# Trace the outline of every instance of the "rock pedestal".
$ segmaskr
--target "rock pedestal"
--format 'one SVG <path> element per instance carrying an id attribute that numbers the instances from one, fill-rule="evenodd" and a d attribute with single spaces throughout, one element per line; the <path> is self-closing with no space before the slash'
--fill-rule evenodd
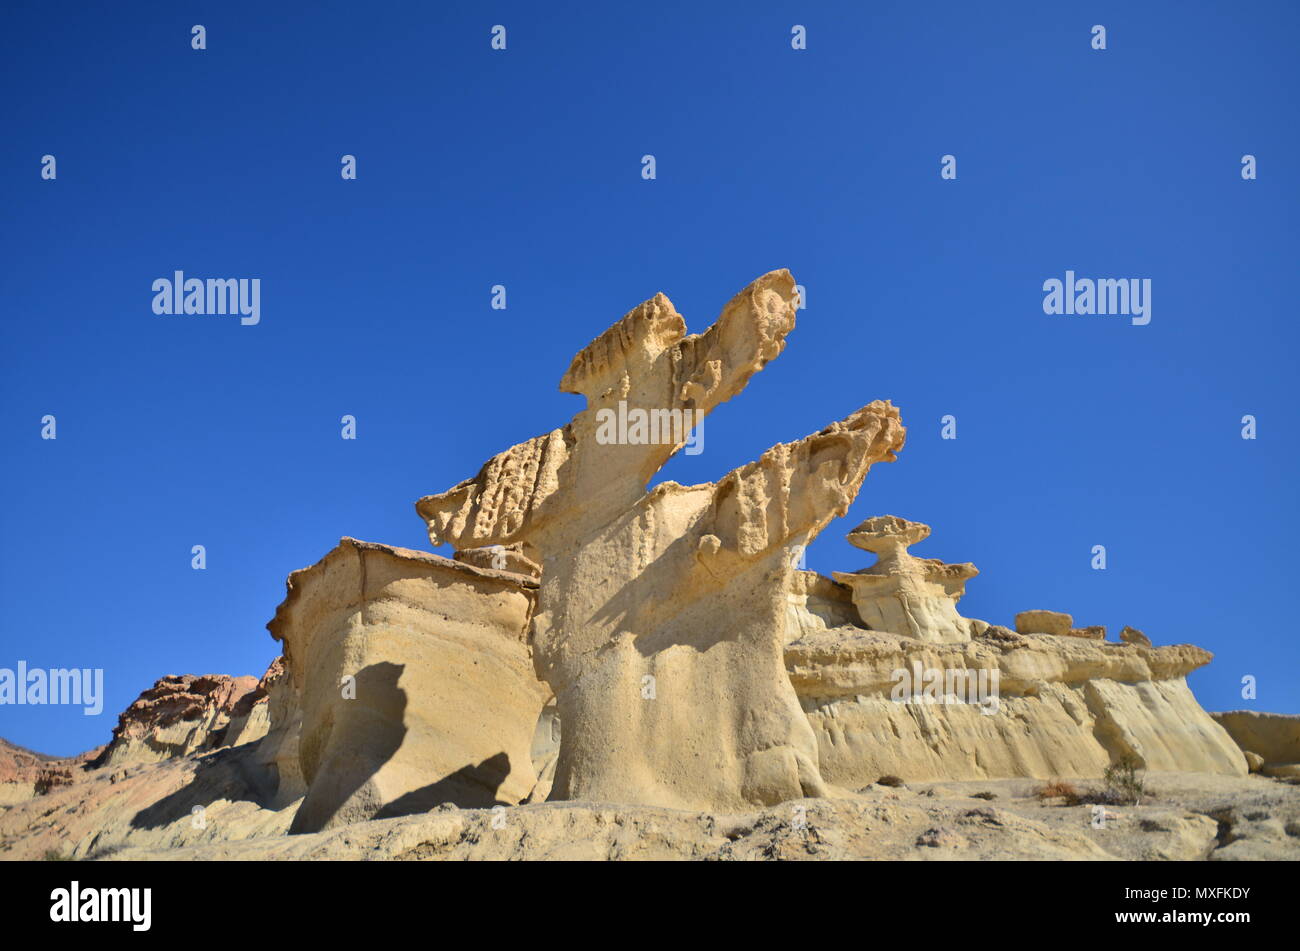
<path id="1" fill-rule="evenodd" d="M 834 572 L 833 579 L 848 586 L 862 623 L 868 629 L 895 633 L 934 643 L 956 643 L 970 640 L 972 633 L 971 622 L 957 614 L 956 603 L 964 593 L 966 581 L 979 573 L 973 563 L 947 564 L 936 559 L 925 559 L 912 556 L 907 549 L 928 537 L 931 531 L 929 526 L 892 516 L 880 516 L 865 520 L 847 536 L 851 544 L 877 555 L 878 563 L 855 573 Z"/>
<path id="2" fill-rule="evenodd" d="M 518 803 L 529 795 L 535 783 L 529 747 L 548 692 L 534 675 L 527 639 L 536 586 L 535 578 L 415 551 L 344 538 L 322 561 L 289 577 L 287 598 L 268 627 L 284 647 L 285 664 L 296 686 L 301 721 L 296 754 L 306 792 L 290 831 L 309 832 L 361 819 L 423 812 L 443 802 L 476 807 Z"/>

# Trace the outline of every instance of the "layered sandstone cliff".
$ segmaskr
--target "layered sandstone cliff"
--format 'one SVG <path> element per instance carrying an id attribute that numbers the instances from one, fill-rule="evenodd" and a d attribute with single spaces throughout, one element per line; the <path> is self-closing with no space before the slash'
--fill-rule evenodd
<path id="1" fill-rule="evenodd" d="M 889 515 L 867 520 L 849 535 L 851 542 L 881 555 L 877 565 L 856 574 L 835 573 L 838 585 L 823 578 L 808 579 L 792 587 L 791 602 L 800 636 L 786 647 L 786 666 L 818 740 L 823 775 L 831 782 L 857 789 L 884 774 L 919 780 L 1095 775 L 1125 756 L 1154 771 L 1193 770 L 1244 776 L 1246 760 L 1227 733 L 1201 709 L 1186 683 L 1186 675 L 1211 661 L 1210 653 L 1190 645 L 1155 647 L 1132 640 L 1122 644 L 1105 643 L 1104 628 L 1076 629 L 1068 614 L 1034 609 L 1017 615 L 1017 632 L 960 617 L 954 607 L 976 567 L 915 558 L 905 550 L 930 535 L 929 527 Z"/>

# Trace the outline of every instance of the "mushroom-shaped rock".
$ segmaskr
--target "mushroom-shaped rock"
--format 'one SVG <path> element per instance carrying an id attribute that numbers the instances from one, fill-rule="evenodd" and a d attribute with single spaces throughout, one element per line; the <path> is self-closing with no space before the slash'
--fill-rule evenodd
<path id="1" fill-rule="evenodd" d="M 930 526 L 893 516 L 879 516 L 865 520 L 846 536 L 852 545 L 878 555 L 877 563 L 856 573 L 834 572 L 835 580 L 850 587 L 854 604 L 863 623 L 870 629 L 904 635 L 935 643 L 952 643 L 970 641 L 973 622 L 957 614 L 956 603 L 964 593 L 965 582 L 979 573 L 973 563 L 948 564 L 936 559 L 916 558 L 906 550 L 930 535 Z"/>
<path id="2" fill-rule="evenodd" d="M 875 553 L 883 558 L 896 558 L 901 553 L 905 555 L 907 548 L 929 537 L 932 529 L 924 523 L 912 522 L 896 516 L 885 515 L 866 519 L 848 534 L 847 540 L 856 547 Z"/>

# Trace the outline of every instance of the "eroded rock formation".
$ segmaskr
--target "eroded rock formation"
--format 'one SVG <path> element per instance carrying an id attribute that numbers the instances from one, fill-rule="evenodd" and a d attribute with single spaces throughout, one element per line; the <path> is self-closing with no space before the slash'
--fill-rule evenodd
<path id="1" fill-rule="evenodd" d="M 947 564 L 938 560 L 913 557 L 906 549 L 930 536 L 930 526 L 891 516 L 881 516 L 865 520 L 847 536 L 851 544 L 877 555 L 878 563 L 855 573 L 834 572 L 834 579 L 850 588 L 854 605 L 863 625 L 872 630 L 892 631 L 933 643 L 949 643 L 970 640 L 973 623 L 957 614 L 956 603 L 964 592 L 966 581 L 979 573 L 974 564 Z"/>
<path id="2" fill-rule="evenodd" d="M 1152 643 L 1148 637 L 1141 631 L 1129 626 L 1125 626 L 1121 631 L 1119 635 L 1121 642 L 1147 647 L 1151 647 Z M 1102 635 L 1104 640 L 1104 628 L 1102 628 Z"/>
<path id="3" fill-rule="evenodd" d="M 206 856 L 553 856 L 633 854 L 611 825 L 677 830 L 679 854 L 739 855 L 713 814 L 750 814 L 775 829 L 773 805 L 808 796 L 828 799 L 803 807 L 843 823 L 857 856 L 906 819 L 905 852 L 962 853 L 982 837 L 911 807 L 863 827 L 865 802 L 894 802 L 914 783 L 1096 777 L 1122 756 L 1154 772 L 1208 774 L 1239 791 L 1248 767 L 1284 778 L 1300 772 L 1298 718 L 1204 713 L 1184 679 L 1212 657 L 1193 645 L 1158 646 L 1129 626 L 1110 644 L 1103 626 L 1076 627 L 1070 614 L 1035 609 L 1015 615 L 1015 630 L 958 614 L 957 605 L 978 569 L 911 554 L 930 527 L 892 515 L 867 518 L 848 537 L 876 563 L 829 578 L 798 567 L 802 550 L 853 502 L 872 464 L 893 460 L 905 441 L 898 409 L 877 400 L 803 439 L 775 446 L 711 484 L 647 483 L 704 419 L 782 351 L 795 322 L 794 279 L 775 270 L 740 291 L 710 328 L 694 336 L 662 293 L 634 309 L 575 356 L 560 385 L 587 403 L 567 424 L 494 455 L 473 478 L 416 503 L 432 544 L 451 544 L 453 558 L 346 538 L 317 564 L 289 575 L 286 598 L 268 627 L 284 651 L 261 678 L 164 677 L 124 712 L 97 769 L 0 747 L 0 810 L 0 849 L 32 857 L 53 844 L 83 858 L 134 845 L 144 858 L 178 847 Z M 1290 855 L 1291 825 L 1246 817 L 1168 816 L 1156 857 L 1200 857 L 1213 847 L 1222 823 L 1260 826 L 1246 857 Z M 1036 819 L 1021 828 L 1029 854 L 1107 856 L 1077 829 L 1055 842 Z M 493 839 L 456 810 L 516 805 L 517 830 Z M 208 825 L 189 821 L 195 806 L 221 818 Z M 215 843 L 242 838 L 268 840 L 245 850 Z M 985 844 L 985 854 L 1022 847 L 1008 840 Z M 781 836 L 765 834 L 763 849 L 784 849 Z M 25 802 L 40 792 L 51 796 L 49 809 Z M 549 800 L 587 800 L 562 813 Z"/>
<path id="4" fill-rule="evenodd" d="M 301 721 L 297 737 L 277 736 L 273 758 L 282 782 L 299 783 L 284 754 L 295 754 L 305 794 L 291 831 L 310 832 L 361 819 L 423 811 L 448 800 L 467 805 L 515 804 L 528 796 L 536 783 L 529 748 L 547 693 L 534 675 L 527 640 L 536 583 L 532 577 L 421 552 L 344 538 L 321 562 L 290 575 L 287 598 L 268 627 L 284 647 L 284 663 L 297 696 L 287 713 Z"/>
<path id="5" fill-rule="evenodd" d="M 171 675 L 162 678 L 149 688 L 120 715 L 112 740 L 103 755 L 102 765 L 118 766 L 130 763 L 155 761 L 225 745 L 227 729 L 245 697 L 257 690 L 258 681 L 252 676 L 233 677 L 222 675 Z"/>
<path id="6" fill-rule="evenodd" d="M 828 781 L 856 789 L 887 773 L 920 780 L 1095 775 L 1123 756 L 1131 756 L 1152 771 L 1192 770 L 1243 775 L 1247 762 L 1226 733 L 1199 706 L 1186 683 L 1185 675 L 1211 661 L 1210 653 L 1187 644 L 1156 648 L 1144 637 L 1124 636 L 1125 644 L 1106 644 L 1104 627 L 1075 628 L 1069 614 L 1037 609 L 1016 614 L 1016 632 L 958 616 L 954 604 L 976 567 L 913 558 L 905 549 L 928 536 L 929 527 L 889 515 L 866 520 L 848 536 L 855 545 L 880 553 L 880 563 L 856 574 L 835 573 L 838 595 L 825 579 L 806 580 L 792 588 L 791 602 L 801 636 L 786 648 L 789 673 L 818 738 L 822 773 Z M 845 600 L 854 604 L 858 615 L 845 624 Z M 817 589 L 815 601 L 802 594 Z"/>
<path id="7" fill-rule="evenodd" d="M 684 320 L 662 294 L 636 308 L 574 358 L 560 389 L 586 396 L 588 406 L 565 426 L 492 458 L 474 479 L 416 504 L 434 542 L 463 547 L 518 543 L 543 566 L 533 638 L 538 672 L 554 691 L 563 731 L 552 796 L 694 808 L 734 808 L 823 793 L 814 738 L 786 675 L 782 659 L 792 546 L 806 543 L 850 504 L 872 463 L 893 459 L 905 436 L 895 408 L 877 401 L 801 441 L 779 445 L 713 484 L 686 486 L 667 481 L 646 492 L 647 481 L 685 441 L 680 432 L 663 442 L 605 441 L 599 431 L 606 414 L 699 418 L 734 395 L 781 350 L 795 320 L 794 282 L 787 271 L 774 271 L 738 293 L 707 332 L 687 336 Z"/>
<path id="8" fill-rule="evenodd" d="M 1073 619 L 1071 615 L 1053 611 L 1036 609 L 1020 612 L 1015 617 L 1015 631 L 1020 634 L 1049 634 L 1059 636 L 1069 636 L 1073 627 Z"/>
<path id="9" fill-rule="evenodd" d="M 1240 710 L 1209 715 L 1226 730 L 1233 740 L 1253 761 L 1253 771 L 1276 777 L 1300 778 L 1300 716 Z"/>
<path id="10" fill-rule="evenodd" d="M 922 780 L 1099 775 L 1112 762 L 1128 752 L 1152 770 L 1192 770 L 1239 775 L 1246 772 L 1241 754 L 1198 704 L 1186 684 L 1184 675 L 1210 661 L 1209 653 L 1189 645 L 1146 649 L 1035 635 L 1010 643 L 984 636 L 964 644 L 936 645 L 891 633 L 833 628 L 797 639 L 785 652 L 789 673 L 819 741 L 821 770 L 827 781 L 856 790 L 887 774 Z M 921 684 L 919 690 L 899 695 L 900 671 Z M 936 690 L 927 695 L 923 678 L 935 671 Z"/>

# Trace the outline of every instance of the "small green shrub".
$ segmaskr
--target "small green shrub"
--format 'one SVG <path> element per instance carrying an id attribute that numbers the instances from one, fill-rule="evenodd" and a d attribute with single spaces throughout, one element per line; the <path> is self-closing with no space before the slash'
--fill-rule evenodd
<path id="1" fill-rule="evenodd" d="M 1125 754 L 1116 762 L 1107 767 L 1103 775 L 1103 787 L 1101 791 L 1114 804 L 1138 804 L 1147 793 L 1143 779 L 1143 768 L 1140 762 L 1130 754 Z"/>

